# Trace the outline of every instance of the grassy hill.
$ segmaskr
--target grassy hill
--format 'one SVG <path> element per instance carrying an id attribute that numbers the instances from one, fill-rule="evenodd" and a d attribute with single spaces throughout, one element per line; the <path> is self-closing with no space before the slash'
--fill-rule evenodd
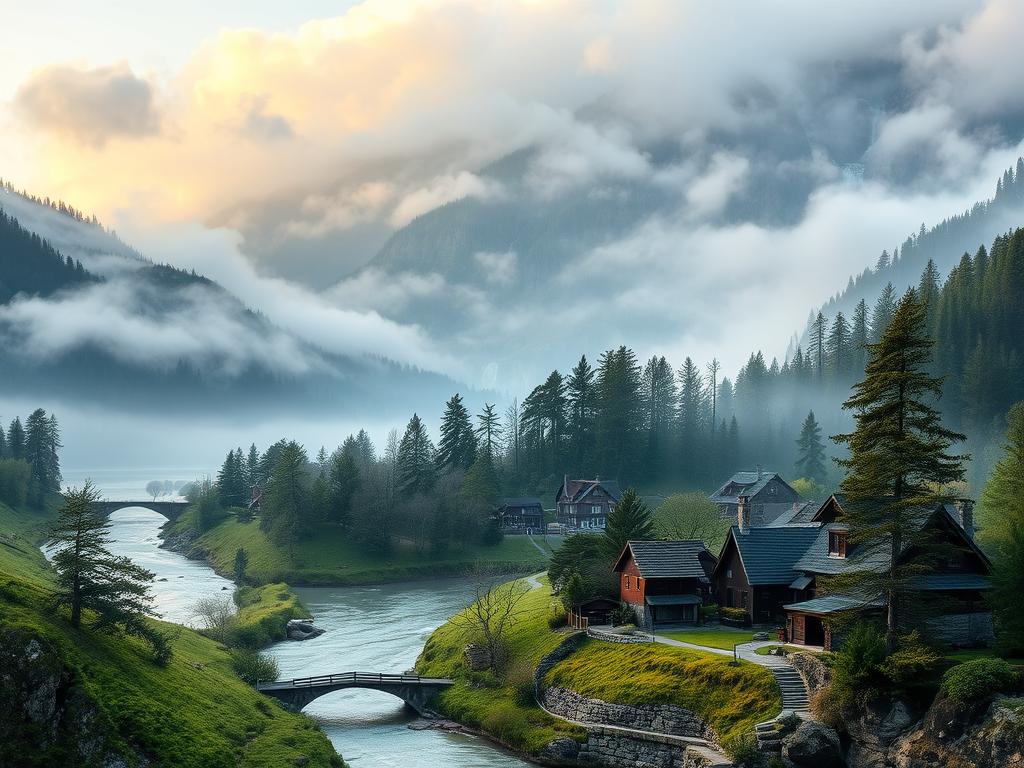
<path id="1" fill-rule="evenodd" d="M 547 557 L 524 536 L 507 536 L 496 546 L 475 545 L 451 548 L 443 553 L 419 552 L 410 546 L 399 546 L 385 556 L 368 552 L 344 531 L 334 526 L 321 526 L 295 547 L 294 559 L 290 560 L 287 551 L 275 545 L 259 527 L 258 519 L 242 524 L 232 515 L 194 541 L 191 555 L 205 557 L 220 574 L 231 575 L 237 549 L 244 548 L 250 558 L 246 577 L 255 583 L 284 582 L 294 585 L 345 585 L 389 582 L 463 574 L 479 561 L 511 573 L 535 571 L 546 567 Z M 171 533 L 181 533 L 193 528 L 191 513 L 185 513 L 171 528 Z"/>
<path id="2" fill-rule="evenodd" d="M 37 545 L 49 517 L 18 512 L 0 504 L 0 670 L 0 698 L 8 702 L 0 716 L 0 765 L 94 765 L 121 755 L 129 766 L 148 760 L 152 765 L 203 768 L 345 765 L 311 719 L 290 713 L 254 691 L 234 675 L 228 649 L 192 630 L 161 623 L 173 636 L 173 656 L 166 668 L 153 665 L 148 650 L 137 640 L 70 627 L 62 615 L 51 610 L 52 575 Z M 41 723 L 24 715 L 34 706 L 54 713 Z M 254 620 L 263 611 L 252 608 Z"/>
<path id="3" fill-rule="evenodd" d="M 778 688 L 769 670 L 746 662 L 733 667 L 726 658 L 702 652 L 655 644 L 625 645 L 588 641 L 548 673 L 544 684 L 569 688 L 589 697 L 620 704 L 674 704 L 693 711 L 709 723 L 727 748 L 757 723 L 776 715 L 782 706 Z M 556 648 L 567 635 L 568 629 L 550 629 L 549 620 L 562 610 L 559 601 L 545 584 L 528 592 L 505 639 L 510 660 L 501 675 L 470 672 L 462 652 L 466 644 L 474 640 L 471 632 L 452 620 L 435 631 L 426 644 L 416 667 L 421 674 L 455 678 L 457 684 L 438 697 L 438 706 L 447 716 L 482 730 L 511 747 L 533 754 L 560 735 L 583 739 L 583 730 L 547 715 L 533 700 L 532 675 L 542 657 Z"/>

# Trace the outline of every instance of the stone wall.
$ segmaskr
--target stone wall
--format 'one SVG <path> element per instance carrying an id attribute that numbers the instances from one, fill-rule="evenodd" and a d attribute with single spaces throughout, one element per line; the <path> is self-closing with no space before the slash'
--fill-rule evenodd
<path id="1" fill-rule="evenodd" d="M 645 633 L 635 633 L 631 634 L 606 631 L 593 628 L 587 628 L 587 635 L 592 638 L 607 642 L 627 644 L 632 644 L 649 643 L 653 642 L 653 636 Z"/>
<path id="2" fill-rule="evenodd" d="M 990 644 L 994 639 L 992 614 L 988 612 L 970 613 L 945 615 L 927 622 L 929 629 L 935 637 L 953 645 L 961 645 L 968 646 L 981 643 Z"/>
<path id="3" fill-rule="evenodd" d="M 831 681 L 831 670 L 821 659 L 810 653 L 795 652 L 788 655 L 787 659 L 800 674 L 808 689 L 808 694 L 813 694 L 827 687 Z"/>
<path id="4" fill-rule="evenodd" d="M 545 708 L 556 715 L 573 721 L 608 725 L 679 736 L 713 739 L 715 735 L 707 723 L 690 711 L 674 705 L 629 705 L 615 704 L 589 698 L 569 689 L 554 687 L 543 690 L 542 702 Z"/>
<path id="5" fill-rule="evenodd" d="M 619 732 L 595 728 L 589 730 L 587 742 L 581 744 L 570 739 L 560 739 L 548 745 L 539 755 L 543 760 L 564 765 L 597 766 L 601 768 L 621 768 L 626 765 L 632 768 L 706 768 L 712 765 L 712 760 L 702 750 L 688 749 L 668 739 L 663 740 L 651 739 L 641 740 Z"/>

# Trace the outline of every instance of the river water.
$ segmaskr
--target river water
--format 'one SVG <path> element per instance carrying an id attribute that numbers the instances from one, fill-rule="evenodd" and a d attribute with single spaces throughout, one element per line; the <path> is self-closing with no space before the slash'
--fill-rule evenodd
<path id="1" fill-rule="evenodd" d="M 444 580 L 362 587 L 296 588 L 299 597 L 326 633 L 308 641 L 277 643 L 266 651 L 278 660 L 282 679 L 351 671 L 399 673 L 411 668 L 429 634 L 464 605 L 472 589 L 466 580 Z M 496 749 L 490 742 L 469 735 L 407 728 L 416 718 L 399 699 L 376 691 L 354 690 L 334 692 L 312 702 L 304 711 L 316 719 L 341 755 L 355 768 L 523 768 L 530 764 Z M 159 548 L 158 531 L 165 518 L 144 508 L 130 507 L 111 514 L 112 551 L 128 556 L 156 574 L 154 589 L 157 610 L 167 620 L 190 624 L 192 606 L 199 597 L 228 594 L 233 585 L 204 564 Z M 136 489 L 126 482 L 123 498 L 137 498 Z"/>

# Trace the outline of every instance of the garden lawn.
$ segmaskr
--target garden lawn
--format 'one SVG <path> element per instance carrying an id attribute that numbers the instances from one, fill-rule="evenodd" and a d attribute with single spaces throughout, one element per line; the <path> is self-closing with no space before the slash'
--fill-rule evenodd
<path id="1" fill-rule="evenodd" d="M 951 661 L 957 663 L 983 658 L 1004 658 L 999 655 L 992 648 L 985 648 L 981 649 L 964 649 L 947 652 L 944 657 Z M 1024 667 L 1024 658 L 1007 658 L 1003 659 L 1010 664 Z"/>
<path id="2" fill-rule="evenodd" d="M 533 700 L 532 687 L 533 670 L 541 658 L 556 647 L 566 636 L 566 630 L 554 631 L 549 628 L 548 619 L 562 608 L 558 599 L 551 596 L 549 587 L 545 585 L 530 590 L 519 606 L 519 614 L 505 636 L 510 659 L 503 674 L 473 673 L 467 667 L 463 654 L 464 646 L 475 639 L 467 629 L 450 621 L 434 632 L 428 640 L 416 665 L 417 673 L 430 676 L 455 678 L 456 684 L 437 697 L 436 705 L 443 714 L 465 724 L 482 730 L 512 748 L 534 754 L 555 738 L 566 737 L 581 739 L 586 735 L 582 729 L 552 717 L 539 708 Z"/>
<path id="3" fill-rule="evenodd" d="M 545 685 L 569 688 L 588 697 L 619 704 L 638 705 L 673 704 L 696 713 L 713 727 L 723 747 L 729 750 L 758 723 L 776 716 L 782 708 L 781 696 L 773 675 L 768 669 L 746 662 L 734 666 L 727 656 L 657 644 L 617 644 L 588 639 L 579 650 L 554 667 L 545 678 Z"/>
<path id="4" fill-rule="evenodd" d="M 507 536 L 496 546 L 474 545 L 450 550 L 442 554 L 420 553 L 409 547 L 398 547 L 387 555 L 373 554 L 352 540 L 348 533 L 334 526 L 320 526 L 296 545 L 294 559 L 290 561 L 285 550 L 274 545 L 260 529 L 258 519 L 242 524 L 231 515 L 197 539 L 193 549 L 205 555 L 218 573 L 232 575 L 236 551 L 243 547 L 248 555 L 247 580 L 257 583 L 286 582 L 293 585 L 336 585 L 376 583 L 463 574 L 479 561 L 510 573 L 536 571 L 546 567 L 547 557 L 535 547 L 526 536 Z M 192 519 L 187 513 L 174 526 L 175 531 L 186 530 Z"/>
<path id="5" fill-rule="evenodd" d="M 657 632 L 661 636 L 683 642 L 731 651 L 736 644 L 744 644 L 752 641 L 754 632 L 746 629 L 723 628 L 715 630 L 706 630 L 696 629 L 692 631 L 686 630 L 663 632 Z"/>

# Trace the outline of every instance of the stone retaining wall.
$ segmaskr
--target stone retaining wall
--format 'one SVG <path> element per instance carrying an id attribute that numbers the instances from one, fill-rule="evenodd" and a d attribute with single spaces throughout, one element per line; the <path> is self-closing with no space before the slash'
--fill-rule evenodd
<path id="1" fill-rule="evenodd" d="M 991 643 L 994 639 L 992 614 L 988 612 L 970 613 L 945 615 L 928 622 L 928 627 L 934 636 L 950 644 L 969 646 L 979 643 Z"/>
<path id="2" fill-rule="evenodd" d="M 820 659 L 810 653 L 797 652 L 788 654 L 787 659 L 802 677 L 807 687 L 809 694 L 813 694 L 824 688 L 828 687 L 831 681 L 831 669 Z"/>
<path id="3" fill-rule="evenodd" d="M 644 644 L 653 642 L 653 636 L 645 633 L 627 634 L 604 631 L 593 628 L 587 628 L 587 635 L 592 638 L 607 642 L 627 644 Z"/>
<path id="4" fill-rule="evenodd" d="M 638 768 L 707 768 L 713 764 L 711 759 L 701 750 L 687 749 L 675 743 L 654 739 L 642 740 L 614 731 L 595 728 L 589 730 L 587 742 L 580 744 L 571 739 L 559 739 L 549 744 L 540 754 L 541 759 L 563 765 L 597 766 L 601 768 L 620 768 L 627 766 Z M 715 765 L 721 765 L 720 761 L 714 761 Z"/>
<path id="5" fill-rule="evenodd" d="M 542 703 L 546 709 L 563 718 L 579 722 L 595 723 L 679 736 L 709 739 L 714 739 L 714 733 L 703 720 L 690 711 L 674 705 L 629 705 L 615 704 L 589 698 L 569 689 L 554 687 L 543 690 Z"/>

